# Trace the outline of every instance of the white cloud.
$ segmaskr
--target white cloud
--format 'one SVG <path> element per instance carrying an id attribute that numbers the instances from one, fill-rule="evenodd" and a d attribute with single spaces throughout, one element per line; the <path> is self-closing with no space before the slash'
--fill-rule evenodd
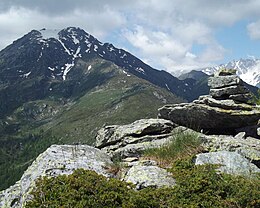
<path id="1" fill-rule="evenodd" d="M 84 29 L 88 32 L 94 35 L 98 38 L 102 38 L 110 32 L 120 27 L 126 23 L 124 16 L 119 12 L 112 10 L 109 6 L 104 7 L 102 12 L 96 11 L 88 12 L 84 12 L 81 10 L 75 10 L 67 15 L 57 16 L 50 16 L 40 13 L 36 10 L 30 10 L 23 8 L 16 8 L 12 7 L 7 12 L 0 14 L 0 25 L 1 31 L 0 48 L 2 48 L 9 44 L 14 40 L 22 36 L 27 33 L 33 29 L 49 28 L 52 29 L 61 29 L 65 28 L 69 26 L 75 26 L 80 27 Z"/>
<path id="2" fill-rule="evenodd" d="M 196 26 L 188 25 L 188 28 L 181 27 L 179 32 L 176 28 L 173 32 L 166 32 L 150 30 L 145 29 L 139 25 L 131 30 L 129 29 L 124 32 L 125 37 L 132 45 L 138 49 L 140 54 L 145 57 L 148 63 L 155 67 L 164 69 L 172 73 L 178 69 L 181 70 L 188 70 L 202 68 L 207 66 L 212 65 L 212 62 L 217 61 L 223 58 L 224 53 L 226 52 L 224 48 L 211 38 L 209 30 L 202 30 L 201 36 L 197 35 L 200 33 L 195 29 L 200 27 Z M 205 45 L 205 49 L 199 54 L 194 54 L 192 51 L 192 47 L 195 42 Z M 180 36 L 186 30 L 186 35 Z M 190 28 L 195 28 L 194 30 Z"/>
<path id="3" fill-rule="evenodd" d="M 260 19 L 259 21 L 251 23 L 247 26 L 247 28 L 249 35 L 251 39 L 260 40 Z"/>
<path id="4" fill-rule="evenodd" d="M 33 29 L 48 28 L 62 28 L 70 26 L 78 26 L 100 39 L 105 40 L 116 30 L 122 32 L 118 38 L 112 37 L 117 41 L 114 44 L 124 48 L 129 43 L 136 49 L 135 55 L 149 62 L 152 66 L 163 68 L 173 72 L 176 68 L 186 69 L 199 68 L 211 65 L 223 58 L 227 51 L 214 37 L 216 30 L 224 26 L 229 26 L 245 18 L 255 21 L 247 26 L 248 33 L 252 39 L 260 39 L 260 15 L 259 11 L 260 5 L 260 0 L 192 0 L 166 0 L 162 1 L 158 0 L 134 1 L 124 0 L 100 0 L 96 1 L 88 0 L 26 0 L 22 1 L 18 0 L 1 0 L 0 5 L 0 29 L 1 35 L 0 44 L 0 48 L 9 44 L 14 40 Z M 193 47 L 197 44 L 203 47 L 200 51 L 194 52 Z M 121 35 L 127 39 L 122 39 L 129 42 L 122 43 Z"/>

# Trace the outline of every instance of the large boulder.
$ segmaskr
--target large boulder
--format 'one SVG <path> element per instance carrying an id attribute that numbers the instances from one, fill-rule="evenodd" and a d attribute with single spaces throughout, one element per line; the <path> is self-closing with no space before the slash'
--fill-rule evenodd
<path id="1" fill-rule="evenodd" d="M 208 85 L 212 88 L 216 89 L 230 86 L 235 85 L 242 85 L 243 83 L 243 81 L 236 75 L 229 75 L 227 76 L 221 76 L 209 77 L 208 81 Z"/>
<path id="2" fill-rule="evenodd" d="M 206 151 L 222 151 L 224 150 L 227 151 L 237 152 L 251 161 L 255 163 L 260 164 L 260 140 L 252 137 L 245 137 L 245 136 L 242 131 L 242 134 L 238 135 L 234 136 L 236 137 L 225 135 L 208 135 L 200 134 L 200 139 L 202 140 L 202 144 Z"/>
<path id="3" fill-rule="evenodd" d="M 260 117 L 260 110 L 249 105 L 243 104 L 241 105 L 237 104 L 232 106 L 225 102 L 223 102 L 223 108 L 220 101 L 211 102 L 211 104 L 198 103 L 196 100 L 195 102 L 183 104 L 167 105 L 159 109 L 158 118 L 168 119 L 179 125 L 186 126 L 197 129 L 203 129 L 208 130 L 215 129 L 234 129 L 252 125 L 256 125 L 256 124 Z M 211 97 L 211 101 L 213 100 Z"/>
<path id="4" fill-rule="evenodd" d="M 219 152 L 202 153 L 197 155 L 195 163 L 196 165 L 211 164 L 219 165 L 220 166 L 218 170 L 225 173 L 236 175 L 244 175 L 249 177 L 254 175 L 256 173 L 260 173 L 260 169 L 245 158 L 239 154 L 235 152 L 221 151 L 217 151 Z"/>
<path id="5" fill-rule="evenodd" d="M 111 126 L 107 126 L 99 130 L 96 137 L 96 142 L 95 146 L 108 154 L 112 157 L 119 156 L 120 158 L 133 157 L 138 157 L 142 151 L 146 149 L 160 146 L 171 139 L 171 132 L 175 126 L 171 121 L 162 119 L 142 119 L 127 125 L 117 126 L 119 125 Z"/>
<path id="6" fill-rule="evenodd" d="M 30 167 L 26 170 L 21 179 L 13 186 L 1 192 L 0 193 L 0 208 L 8 208 L 12 207 L 18 208 L 23 207 L 26 202 L 30 197 L 29 192 L 34 187 L 36 179 L 42 176 L 56 176 L 62 174 L 71 174 L 75 169 L 82 168 L 89 170 L 92 170 L 98 173 L 108 177 L 112 177 L 112 175 L 106 171 L 106 167 L 112 165 L 112 162 L 109 157 L 98 149 L 85 145 L 53 145 L 43 153 L 37 157 L 37 158 Z"/>

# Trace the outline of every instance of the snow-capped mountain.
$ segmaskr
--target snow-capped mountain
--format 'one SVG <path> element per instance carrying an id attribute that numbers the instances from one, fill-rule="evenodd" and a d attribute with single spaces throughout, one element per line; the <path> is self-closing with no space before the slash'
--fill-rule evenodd
<path id="1" fill-rule="evenodd" d="M 236 69 L 237 71 L 237 75 L 243 80 L 249 84 L 257 87 L 260 88 L 260 59 L 242 59 L 238 60 L 235 60 L 228 63 L 213 67 L 206 68 L 202 70 L 205 73 L 209 75 L 213 74 L 216 71 L 221 68 L 229 68 Z"/>
<path id="2" fill-rule="evenodd" d="M 73 27 L 69 27 L 62 30 L 51 30 L 45 29 L 39 30 L 33 30 L 4 49 L 0 53 L 1 66 L 0 75 L 0 83 L 10 82 L 11 83 L 30 78 L 35 78 L 40 76 L 50 80 L 65 81 L 72 79 L 78 71 L 77 70 L 77 64 L 82 60 L 87 63 L 91 58 L 96 57 L 113 63 L 122 68 L 126 76 L 134 75 L 160 87 L 164 88 L 173 93 L 188 100 L 192 100 L 198 96 L 197 94 L 193 92 L 193 88 L 190 84 L 183 80 L 180 80 L 165 71 L 156 70 L 125 50 L 114 47 L 111 43 L 102 43 L 93 36 L 79 28 Z M 90 68 L 92 66 L 86 66 Z"/>

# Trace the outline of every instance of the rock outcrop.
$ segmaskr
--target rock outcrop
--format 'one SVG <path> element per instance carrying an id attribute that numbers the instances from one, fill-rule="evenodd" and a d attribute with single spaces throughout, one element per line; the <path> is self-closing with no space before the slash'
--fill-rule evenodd
<path id="1" fill-rule="evenodd" d="M 237 175 L 253 176 L 256 173 L 260 173 L 260 169 L 245 158 L 239 154 L 235 152 L 221 151 L 217 151 L 219 152 L 202 153 L 197 155 L 195 163 L 196 165 L 211 164 L 219 165 L 220 166 L 218 169 L 219 171 L 230 174 Z"/>
<path id="2" fill-rule="evenodd" d="M 237 129 L 249 126 L 256 126 L 260 117 L 260 107 L 249 104 L 251 96 L 248 90 L 243 86 L 243 82 L 239 77 L 235 75 L 234 71 L 223 70 L 218 72 L 215 76 L 209 79 L 210 95 L 202 96 L 197 100 L 196 100 L 191 103 L 186 103 L 171 105 L 167 105 L 159 109 L 159 118 L 170 120 L 179 125 L 186 126 L 197 130 L 202 128 L 204 131 L 221 133 L 226 132 L 231 133 L 235 133 Z M 256 135 L 256 127 L 255 129 L 254 135 Z"/>
<path id="3" fill-rule="evenodd" d="M 148 148 L 157 147 L 161 146 L 166 142 L 170 140 L 172 135 L 171 133 L 175 125 L 171 121 L 162 119 L 142 119 L 131 123 L 133 124 L 119 126 L 117 125 L 111 126 L 107 126 L 99 130 L 96 137 L 96 142 L 95 147 L 100 148 L 109 155 L 113 158 L 114 157 L 126 158 L 129 157 L 136 157 L 140 156 L 140 152 Z"/>
<path id="4" fill-rule="evenodd" d="M 29 198 L 29 193 L 34 186 L 36 179 L 42 176 L 56 176 L 62 174 L 71 174 L 75 169 L 82 168 L 89 170 L 92 170 L 100 174 L 104 175 L 108 177 L 112 177 L 112 175 L 107 172 L 105 168 L 112 164 L 112 162 L 109 157 L 98 149 L 85 145 L 53 145 L 43 153 L 37 157 L 37 158 L 30 167 L 26 170 L 21 179 L 14 185 L 4 191 L 0 192 L 0 208 L 8 208 L 12 207 L 19 208 L 23 207 L 23 206 Z"/>

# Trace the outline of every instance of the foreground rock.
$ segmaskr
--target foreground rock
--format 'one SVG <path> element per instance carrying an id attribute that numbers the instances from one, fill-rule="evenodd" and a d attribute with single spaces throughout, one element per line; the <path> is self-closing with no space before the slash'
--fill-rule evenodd
<path id="1" fill-rule="evenodd" d="M 175 128 L 174 128 L 173 132 L 177 132 L 190 133 L 194 135 L 198 134 L 197 135 L 201 142 L 201 144 L 205 151 L 210 152 L 224 151 L 235 152 L 239 153 L 241 155 L 254 163 L 259 164 L 259 168 L 260 166 L 260 140 L 252 137 L 246 137 L 246 133 L 245 132 L 241 132 L 238 134 L 234 136 L 228 135 L 206 135 L 202 133 L 200 133 L 186 127 L 180 126 Z"/>
<path id="2" fill-rule="evenodd" d="M 99 148 L 113 158 L 117 158 L 118 157 L 124 160 L 138 160 L 142 156 L 142 152 L 146 149 L 154 148 L 166 145 L 171 141 L 173 141 L 177 134 L 188 133 L 196 136 L 201 140 L 204 150 L 212 152 L 221 151 L 226 150 L 224 151 L 236 152 L 258 165 L 260 165 L 260 140 L 246 135 L 244 131 L 234 136 L 230 135 L 207 135 L 200 132 L 197 132 L 189 128 L 182 126 L 175 127 L 171 122 L 161 119 L 142 119 L 131 124 L 120 126 L 110 126 L 103 128 L 99 131 L 97 136 L 98 140 Z M 150 131 L 146 134 L 142 131 L 148 124 Z M 163 126 L 162 131 L 164 133 L 158 133 L 158 126 Z M 135 132 L 142 132 L 141 136 L 137 136 Z M 152 126 L 156 126 L 154 130 L 152 130 Z M 161 122 L 156 125 L 154 124 L 157 122 Z M 157 131 L 157 134 L 153 133 Z M 114 143 L 110 141 L 115 141 Z"/>
<path id="3" fill-rule="evenodd" d="M 41 176 L 56 176 L 62 174 L 71 174 L 75 169 L 82 168 L 89 170 L 92 170 L 98 173 L 106 176 L 111 178 L 111 174 L 108 174 L 105 168 L 106 167 L 112 164 L 110 158 L 105 154 L 99 150 L 89 146 L 85 145 L 53 145 L 40 155 L 37 158 L 30 167 L 26 170 L 21 179 L 13 186 L 4 191 L 0 192 L 0 207 L 3 208 L 17 207 L 22 207 L 28 199 L 29 197 L 28 193 L 33 187 L 35 183 L 35 180 Z"/>
<path id="4" fill-rule="evenodd" d="M 172 135 L 171 133 L 175 125 L 171 121 L 162 119 L 142 119 L 131 123 L 133 124 L 119 126 L 117 125 L 111 126 L 107 126 L 99 130 L 96 138 L 96 142 L 95 146 L 103 151 L 107 153 L 112 157 L 118 157 L 122 158 L 131 157 L 138 157 L 143 150 L 154 147 L 158 147 L 171 139 Z"/>
<path id="5" fill-rule="evenodd" d="M 260 173 L 260 169 L 258 167 L 251 163 L 245 158 L 239 154 L 235 152 L 221 151 L 217 152 L 214 152 L 198 154 L 196 157 L 195 165 L 199 165 L 208 164 L 212 164 L 221 165 L 218 169 L 219 171 L 230 174 L 237 175 L 243 175 L 248 177 L 252 176 L 256 173 Z"/>
<path id="6" fill-rule="evenodd" d="M 237 129 L 249 126 L 256 126 L 260 117 L 260 108 L 247 103 L 251 97 L 248 90 L 243 86 L 243 82 L 231 71 L 226 70 L 225 73 L 219 72 L 216 76 L 209 79 L 210 95 L 202 96 L 197 100 L 196 100 L 191 103 L 186 103 L 171 105 L 167 105 L 159 109 L 159 118 L 170 120 L 177 124 L 195 129 L 203 129 L 209 132 L 225 132 L 234 133 Z M 254 133 L 256 136 L 256 127 Z"/>
<path id="7" fill-rule="evenodd" d="M 236 152 L 240 154 L 248 159 L 253 162 L 260 165 L 260 140 L 252 137 L 244 137 L 234 136 L 236 137 L 225 135 L 205 135 L 201 134 L 200 137 L 203 143 L 202 144 L 205 150 L 210 151 L 220 151 L 224 150 L 232 152 Z M 245 136 L 245 131 L 244 134 Z"/>
<path id="8" fill-rule="evenodd" d="M 132 166 L 127 172 L 127 174 L 123 177 L 123 181 L 130 182 L 136 185 L 136 189 L 140 189 L 148 187 L 154 187 L 173 186 L 177 183 L 176 182 L 170 173 L 169 174 L 166 170 L 159 167 L 154 164 L 148 162 L 147 164 L 143 162 L 137 162 L 137 164 Z"/>

